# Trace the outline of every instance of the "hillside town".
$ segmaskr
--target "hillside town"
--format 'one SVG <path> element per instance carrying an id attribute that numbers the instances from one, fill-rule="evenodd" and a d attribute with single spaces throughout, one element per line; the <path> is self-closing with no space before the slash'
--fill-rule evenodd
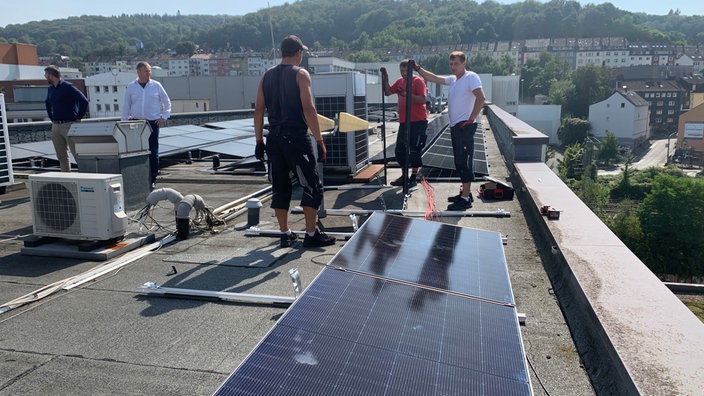
<path id="1" fill-rule="evenodd" d="M 590 64 L 608 69 L 616 82 L 612 97 L 590 105 L 589 119 L 594 137 L 603 138 L 608 130 L 616 134 L 620 146 L 635 150 L 653 136 L 677 138 L 671 154 L 686 153 L 689 161 L 697 161 L 699 151 L 704 151 L 702 128 L 695 115 L 685 128 L 679 117 L 704 103 L 704 51 L 698 46 L 629 43 L 624 37 L 576 38 L 531 39 L 514 42 L 502 42 L 408 48 L 386 48 L 377 50 L 393 61 L 385 62 L 357 63 L 345 60 L 345 52 L 329 49 L 312 49 L 302 63 L 314 77 L 332 73 L 356 73 L 362 76 L 366 86 L 367 117 L 381 102 L 378 87 L 380 66 L 396 72 L 398 60 L 409 58 L 422 62 L 429 57 L 461 49 L 472 56 L 484 55 L 494 59 L 511 58 L 515 71 L 544 52 L 565 61 L 573 71 Z M 84 92 L 89 100 L 90 118 L 119 117 L 125 86 L 135 78 L 134 69 L 138 61 L 147 60 L 153 67 L 152 76 L 170 89 L 174 113 L 250 109 L 254 102 L 254 92 L 251 88 L 265 71 L 279 61 L 275 51 L 266 53 L 247 51 L 240 52 L 196 53 L 192 55 L 178 55 L 173 51 L 140 58 L 98 59 L 84 62 L 81 68 L 68 67 L 69 59 L 58 55 L 53 57 L 37 57 L 36 46 L 27 44 L 0 44 L 3 62 L 0 66 L 0 92 L 5 95 L 8 123 L 39 121 L 47 119 L 43 104 L 46 86 L 43 76 L 43 67 L 52 64 L 59 66 L 65 78 Z M 546 95 L 531 95 L 519 73 L 508 76 L 481 75 L 485 85 L 493 87 L 489 92 L 491 102 L 535 127 L 550 137 L 550 144 L 560 144 L 557 134 L 562 116 L 560 106 L 548 104 Z M 428 84 L 431 95 L 441 98 L 446 95 L 441 88 Z M 628 117 L 616 116 L 613 106 L 628 112 Z"/>

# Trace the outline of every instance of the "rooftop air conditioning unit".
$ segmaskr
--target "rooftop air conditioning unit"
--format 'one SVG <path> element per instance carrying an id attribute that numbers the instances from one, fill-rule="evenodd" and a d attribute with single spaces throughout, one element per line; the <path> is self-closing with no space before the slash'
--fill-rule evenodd
<path id="1" fill-rule="evenodd" d="M 29 176 L 34 235 L 82 240 L 108 240 L 121 238 L 126 234 L 127 216 L 124 211 L 124 200 L 122 188 L 122 176 L 118 174 L 74 173 L 46 173 Z"/>

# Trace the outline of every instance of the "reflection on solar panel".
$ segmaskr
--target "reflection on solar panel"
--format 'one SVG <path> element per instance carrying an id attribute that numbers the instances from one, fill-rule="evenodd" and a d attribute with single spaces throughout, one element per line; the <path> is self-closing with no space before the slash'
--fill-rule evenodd
<path id="1" fill-rule="evenodd" d="M 451 139 L 450 134 L 450 128 L 448 127 L 443 132 L 431 145 L 423 155 L 422 158 L 424 166 L 423 175 L 438 177 L 440 173 L 426 168 L 437 168 L 451 171 L 452 176 L 459 177 L 454 170 L 454 163 Z M 489 175 L 484 142 L 484 137 L 480 123 L 474 138 L 475 142 L 473 168 L 475 177 L 480 178 L 484 176 Z"/>
<path id="2" fill-rule="evenodd" d="M 495 233 L 374 213 L 289 309 L 269 333 L 215 393 L 219 395 L 450 395 L 531 395 L 532 391 L 503 253 L 500 236 Z"/>

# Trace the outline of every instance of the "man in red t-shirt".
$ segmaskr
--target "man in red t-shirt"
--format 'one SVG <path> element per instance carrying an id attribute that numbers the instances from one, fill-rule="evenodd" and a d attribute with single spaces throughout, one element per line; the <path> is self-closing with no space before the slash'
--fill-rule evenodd
<path id="1" fill-rule="evenodd" d="M 406 125 L 406 81 L 408 60 L 404 60 L 400 64 L 401 77 L 395 81 L 393 85 L 389 85 L 387 71 L 383 70 L 384 90 L 385 96 L 398 95 L 399 127 L 395 150 L 396 161 L 403 167 L 410 166 L 412 170 L 408 182 L 408 190 L 417 189 L 417 174 L 420 167 L 422 167 L 421 151 L 425 144 L 427 137 L 426 133 L 427 125 L 426 98 L 427 90 L 424 80 L 418 76 L 412 76 L 410 129 L 409 150 L 409 158 L 406 162 L 406 150 L 405 139 L 407 130 Z M 396 186 L 403 186 L 403 175 L 389 184 Z"/>

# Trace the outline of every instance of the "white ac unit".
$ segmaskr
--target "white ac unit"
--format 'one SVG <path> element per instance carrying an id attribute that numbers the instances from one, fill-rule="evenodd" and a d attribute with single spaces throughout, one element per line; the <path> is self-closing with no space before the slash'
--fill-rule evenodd
<path id="1" fill-rule="evenodd" d="M 33 227 L 34 235 L 84 240 L 109 240 L 123 237 L 126 233 L 127 217 L 124 211 L 124 198 L 122 188 L 122 175 L 116 174 L 81 173 L 46 173 L 29 176 L 30 195 L 32 207 Z"/>

